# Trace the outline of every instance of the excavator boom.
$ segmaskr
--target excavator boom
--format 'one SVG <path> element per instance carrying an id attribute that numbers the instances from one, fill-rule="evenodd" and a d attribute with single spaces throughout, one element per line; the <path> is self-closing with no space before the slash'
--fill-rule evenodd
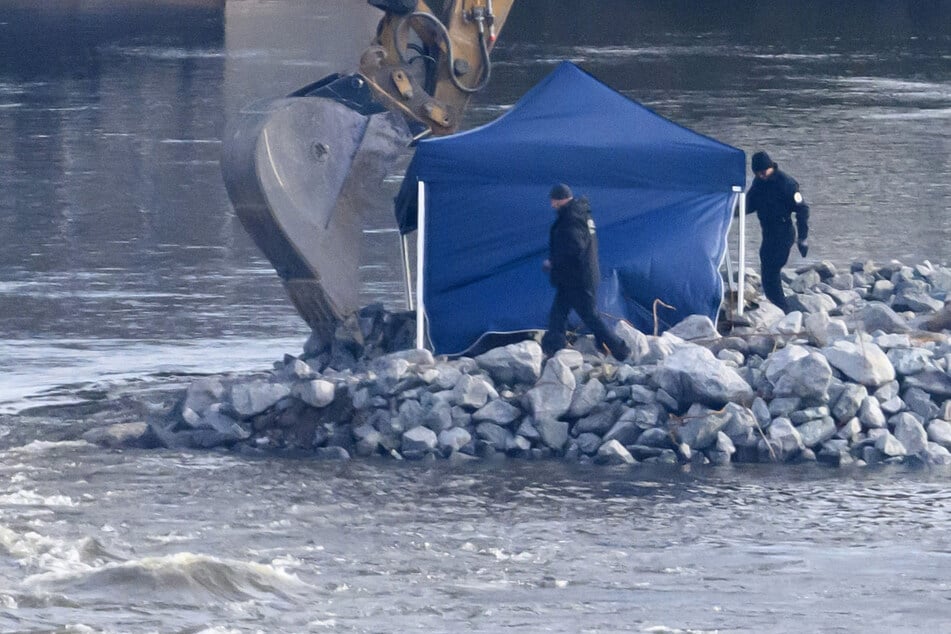
<path id="1" fill-rule="evenodd" d="M 274 267 L 298 312 L 318 335 L 328 341 L 338 324 L 358 310 L 363 219 L 380 205 L 390 203 L 382 189 L 383 179 L 401 154 L 414 140 L 430 135 L 446 135 L 457 130 L 470 97 L 487 85 L 491 76 L 490 52 L 515 0 L 367 0 L 384 12 L 374 39 L 359 60 L 359 73 L 327 76 L 283 98 L 250 104 L 228 123 L 223 141 L 222 170 L 228 194 L 239 220 Z"/>

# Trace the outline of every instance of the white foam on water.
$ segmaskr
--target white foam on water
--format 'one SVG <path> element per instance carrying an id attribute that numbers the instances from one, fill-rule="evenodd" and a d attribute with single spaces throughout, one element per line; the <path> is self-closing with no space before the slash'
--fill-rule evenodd
<path id="1" fill-rule="evenodd" d="M 69 496 L 57 495 L 44 496 L 33 491 L 29 490 L 20 490 L 4 495 L 0 495 L 0 507 L 7 505 L 12 506 L 58 507 L 74 507 L 79 504 L 72 500 Z"/>

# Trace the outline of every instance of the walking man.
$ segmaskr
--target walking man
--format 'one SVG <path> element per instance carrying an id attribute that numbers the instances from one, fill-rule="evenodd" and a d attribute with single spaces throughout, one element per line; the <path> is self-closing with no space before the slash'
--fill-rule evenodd
<path id="1" fill-rule="evenodd" d="M 787 263 L 792 245 L 796 243 L 800 253 L 804 258 L 808 251 L 808 230 L 809 208 L 799 190 L 799 184 L 795 179 L 782 172 L 765 151 L 759 151 L 752 156 L 751 166 L 755 179 L 747 194 L 746 201 L 747 214 L 756 212 L 762 229 L 762 240 L 759 253 L 761 265 L 762 288 L 768 300 L 787 313 L 788 308 L 782 287 L 781 269 Z M 796 227 L 792 223 L 792 214 L 796 215 Z"/>
<path id="2" fill-rule="evenodd" d="M 598 258 L 598 245 L 594 222 L 590 214 L 590 206 L 586 198 L 575 199 L 570 188 L 564 184 L 557 184 L 550 191 L 551 207 L 557 212 L 557 217 L 550 230 L 549 243 L 549 259 L 545 260 L 543 267 L 549 274 L 556 293 L 549 315 L 549 328 L 542 340 L 542 348 L 546 354 L 551 355 L 566 346 L 566 325 L 569 312 L 573 309 L 592 332 L 599 350 L 605 345 L 615 358 L 622 361 L 629 356 L 630 350 L 625 341 L 610 331 L 597 312 L 596 299 L 600 276 Z"/>

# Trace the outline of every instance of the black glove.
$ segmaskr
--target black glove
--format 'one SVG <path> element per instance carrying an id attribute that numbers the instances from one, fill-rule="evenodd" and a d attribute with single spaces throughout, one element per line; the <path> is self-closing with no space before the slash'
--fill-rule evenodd
<path id="1" fill-rule="evenodd" d="M 806 239 L 798 240 L 797 244 L 798 250 L 802 257 L 806 257 L 808 250 L 808 243 Z"/>

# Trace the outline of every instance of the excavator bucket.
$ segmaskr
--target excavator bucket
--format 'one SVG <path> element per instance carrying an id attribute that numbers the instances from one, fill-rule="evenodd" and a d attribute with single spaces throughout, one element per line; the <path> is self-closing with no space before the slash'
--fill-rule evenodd
<path id="1" fill-rule="evenodd" d="M 383 178 L 413 138 L 404 118 L 377 105 L 359 75 L 333 75 L 281 99 L 259 102 L 246 108 L 230 121 L 223 140 L 222 171 L 226 187 L 237 217 L 276 270 L 298 312 L 316 332 L 329 336 L 336 324 L 359 309 L 359 275 L 365 216 L 376 208 L 392 202 L 383 190 Z"/>

